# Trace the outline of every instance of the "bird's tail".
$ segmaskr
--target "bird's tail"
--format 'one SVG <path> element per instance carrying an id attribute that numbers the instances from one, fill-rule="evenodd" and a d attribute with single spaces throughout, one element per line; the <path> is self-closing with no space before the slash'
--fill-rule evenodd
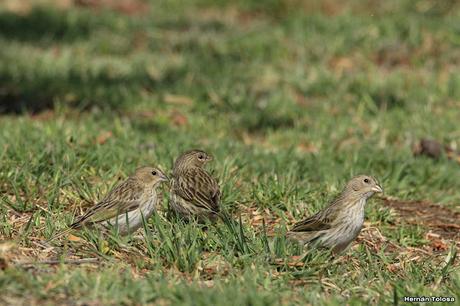
<path id="1" fill-rule="evenodd" d="M 48 242 L 50 242 L 60 238 L 68 234 L 75 229 L 72 227 L 70 227 L 58 233 L 49 239 Z"/>
<path id="2" fill-rule="evenodd" d="M 304 245 L 308 243 L 310 243 L 314 241 L 320 236 L 318 232 L 312 232 L 310 233 L 306 232 L 302 232 L 288 231 L 286 234 L 287 241 L 288 240 L 292 241 L 296 241 L 300 244 Z"/>

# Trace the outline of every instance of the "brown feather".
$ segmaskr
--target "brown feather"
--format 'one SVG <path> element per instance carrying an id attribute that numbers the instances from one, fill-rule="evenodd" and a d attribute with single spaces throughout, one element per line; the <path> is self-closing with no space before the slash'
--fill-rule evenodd
<path id="1" fill-rule="evenodd" d="M 220 193 L 218 184 L 207 172 L 199 168 L 192 168 L 185 171 L 176 179 L 174 181 L 172 192 L 176 193 L 177 195 L 190 202 L 194 205 L 215 212 L 219 212 L 219 199 Z"/>
<path id="2" fill-rule="evenodd" d="M 198 150 L 192 150 L 184 153 L 176 160 L 173 171 L 173 178 L 171 186 L 171 193 L 170 206 L 173 211 L 184 217 L 188 217 L 194 215 L 205 215 L 210 216 L 219 213 L 220 191 L 219 186 L 217 182 L 203 167 L 206 162 L 211 159 L 204 151 Z"/>
<path id="3" fill-rule="evenodd" d="M 131 177 L 120 184 L 110 191 L 106 197 L 91 208 L 83 215 L 78 218 L 70 227 L 76 229 L 87 223 L 100 223 L 121 214 L 125 214 L 138 208 L 140 204 L 140 200 L 143 190 L 143 186 L 134 178 Z"/>
<path id="4" fill-rule="evenodd" d="M 340 252 L 346 249 L 359 233 L 362 227 L 364 218 L 364 207 L 368 198 L 369 198 L 376 192 L 382 192 L 383 190 L 375 178 L 365 175 L 361 175 L 353 178 L 348 182 L 342 193 L 331 202 L 327 207 L 313 215 L 295 224 L 290 231 L 286 234 L 288 238 L 296 240 L 303 244 L 312 243 L 320 246 L 332 248 L 334 252 Z"/>

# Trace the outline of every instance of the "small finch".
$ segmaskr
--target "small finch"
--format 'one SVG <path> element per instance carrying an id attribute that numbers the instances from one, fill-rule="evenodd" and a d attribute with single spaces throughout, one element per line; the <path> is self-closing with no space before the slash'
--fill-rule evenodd
<path id="1" fill-rule="evenodd" d="M 199 221 L 203 221 L 206 219 L 214 220 L 219 212 L 220 192 L 219 186 L 217 182 L 204 168 L 205 164 L 212 160 L 212 156 L 201 150 L 191 150 L 182 154 L 174 163 L 171 186 L 170 202 L 170 209 L 179 216 L 187 220 L 195 218 Z"/>
<path id="2" fill-rule="evenodd" d="M 104 199 L 92 207 L 83 215 L 70 225 L 70 229 L 79 229 L 83 227 L 101 225 L 104 227 L 111 226 L 117 226 L 120 234 L 125 235 L 136 230 L 142 226 L 142 216 L 146 220 L 153 214 L 160 199 L 160 195 L 157 193 L 157 189 L 163 181 L 169 180 L 164 173 L 157 168 L 149 167 L 141 167 L 136 170 L 134 174 L 110 191 Z"/>
<path id="3" fill-rule="evenodd" d="M 375 178 L 365 175 L 359 175 L 350 180 L 340 195 L 331 202 L 327 207 L 306 219 L 295 224 L 291 230 L 286 234 L 288 238 L 299 241 L 302 244 L 312 244 L 316 246 L 330 248 L 336 253 L 343 252 L 359 234 L 363 225 L 364 217 L 364 208 L 367 200 L 375 194 L 384 191 Z"/>

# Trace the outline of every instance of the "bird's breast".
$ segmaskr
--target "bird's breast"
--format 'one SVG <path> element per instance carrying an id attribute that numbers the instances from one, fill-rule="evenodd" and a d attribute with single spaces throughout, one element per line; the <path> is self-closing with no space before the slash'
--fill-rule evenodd
<path id="1" fill-rule="evenodd" d="M 344 212 L 345 216 L 344 217 L 345 220 L 349 220 L 349 222 L 362 225 L 364 220 L 364 210 L 366 202 L 366 198 L 361 198 L 361 199 L 357 201 L 346 210 Z"/>

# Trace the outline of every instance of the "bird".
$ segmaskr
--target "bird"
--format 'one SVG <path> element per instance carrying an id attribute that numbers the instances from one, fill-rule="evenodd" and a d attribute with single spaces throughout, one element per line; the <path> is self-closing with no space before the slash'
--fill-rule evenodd
<path id="1" fill-rule="evenodd" d="M 59 237 L 71 230 L 77 230 L 86 227 L 94 227 L 100 225 L 106 229 L 112 226 L 117 227 L 119 235 L 125 235 L 133 232 L 142 226 L 143 220 L 147 220 L 154 212 L 158 203 L 161 201 L 161 197 L 157 189 L 163 181 L 168 181 L 168 177 L 158 168 L 154 167 L 144 166 L 135 170 L 134 174 L 130 176 L 124 181 L 115 187 L 100 201 L 75 220 L 69 227 L 70 228 L 59 235 Z"/>
<path id="2" fill-rule="evenodd" d="M 204 166 L 214 158 L 203 150 L 194 149 L 185 152 L 178 157 L 174 163 L 171 181 L 170 198 L 169 202 L 170 210 L 182 219 L 187 220 L 195 219 L 202 223 L 208 220 L 214 221 L 218 215 L 220 210 L 219 206 L 221 194 L 218 182 L 204 169 Z"/>
<path id="3" fill-rule="evenodd" d="M 334 199 L 327 207 L 313 215 L 295 224 L 286 234 L 288 239 L 297 241 L 304 245 L 311 245 L 331 249 L 334 254 L 340 253 L 346 250 L 351 243 L 358 235 L 362 228 L 364 220 L 364 208 L 367 201 L 370 198 L 376 193 L 383 193 L 383 189 L 379 183 L 374 177 L 367 175 L 359 175 L 352 178 L 346 185 L 341 194 Z"/>

